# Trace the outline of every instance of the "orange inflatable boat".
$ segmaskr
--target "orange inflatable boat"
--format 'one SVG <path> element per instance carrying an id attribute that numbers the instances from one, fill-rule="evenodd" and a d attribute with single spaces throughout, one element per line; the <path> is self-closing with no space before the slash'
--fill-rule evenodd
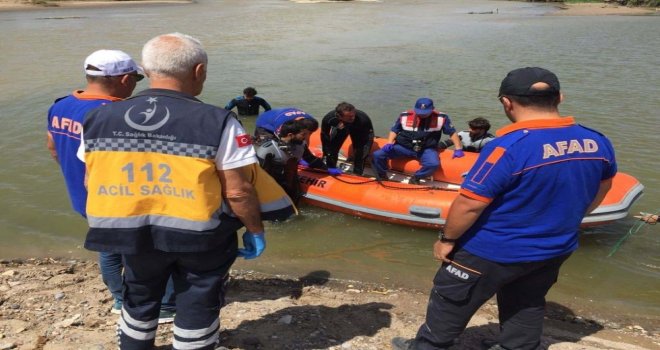
<path id="1" fill-rule="evenodd" d="M 465 151 L 465 157 L 452 159 L 453 150 L 445 150 L 440 152 L 441 167 L 435 172 L 433 178 L 418 185 L 408 183 L 411 174 L 417 170 L 419 163 L 412 159 L 398 159 L 390 162 L 389 181 L 379 182 L 375 179 L 371 167 L 365 167 L 364 176 L 350 175 L 352 164 L 341 161 L 349 157 L 350 137 L 344 144 L 340 153 L 338 166 L 348 173 L 333 177 L 322 171 L 300 167 L 299 174 L 304 202 L 319 207 L 360 217 L 421 228 L 438 228 L 444 225 L 450 205 L 457 196 L 464 175 L 476 161 L 478 154 Z M 593 226 L 605 224 L 626 217 L 631 206 L 641 195 L 644 187 L 637 179 L 620 171 L 614 178 L 612 187 L 599 207 L 583 219 L 582 226 Z M 309 149 L 318 156 L 323 155 L 318 131 L 311 136 Z M 386 143 L 387 139 L 375 138 L 372 152 Z"/>

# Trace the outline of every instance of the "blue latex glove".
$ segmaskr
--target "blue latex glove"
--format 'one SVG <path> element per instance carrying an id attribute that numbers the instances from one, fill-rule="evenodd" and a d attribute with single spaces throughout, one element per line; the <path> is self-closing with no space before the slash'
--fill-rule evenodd
<path id="1" fill-rule="evenodd" d="M 264 232 L 257 233 L 253 233 L 246 231 L 242 236 L 244 248 L 238 249 L 238 256 L 247 259 L 252 259 L 256 258 L 262 254 L 265 249 L 266 245 L 265 237 Z"/>
<path id="2" fill-rule="evenodd" d="M 460 158 L 464 157 L 464 151 L 461 149 L 455 149 L 452 158 Z"/>
<path id="3" fill-rule="evenodd" d="M 391 143 L 387 143 L 381 147 L 381 150 L 387 153 L 391 152 L 392 149 L 394 145 Z"/>
<path id="4" fill-rule="evenodd" d="M 302 159 L 300 159 L 298 163 L 300 165 L 306 167 L 310 167 L 310 164 L 306 161 Z"/>
<path id="5" fill-rule="evenodd" d="M 328 168 L 327 170 L 330 175 L 334 176 L 343 174 L 342 170 L 341 170 L 337 168 Z"/>

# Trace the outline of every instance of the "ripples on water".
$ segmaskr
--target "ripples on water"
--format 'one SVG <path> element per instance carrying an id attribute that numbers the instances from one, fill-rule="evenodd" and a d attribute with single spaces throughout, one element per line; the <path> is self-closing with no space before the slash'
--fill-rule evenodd
<path id="1" fill-rule="evenodd" d="M 385 135 L 394 118 L 423 94 L 433 97 L 440 109 L 450 114 L 457 128 L 464 128 L 468 120 L 478 116 L 488 117 L 496 129 L 507 122 L 496 99 L 499 83 L 509 69 L 538 64 L 558 73 L 566 99 L 560 110 L 607 134 L 615 144 L 620 170 L 634 175 L 646 185 L 645 196 L 633 207 L 633 211 L 660 211 L 660 175 L 657 167 L 660 79 L 656 58 L 660 56 L 659 17 L 542 17 L 551 7 L 537 4 L 491 1 L 374 1 L 307 4 L 275 0 L 251 1 L 201 1 L 197 4 L 96 9 L 66 9 L 0 13 L 0 52 L 0 115 L 2 119 L 0 183 L 1 236 L 0 257 L 43 255 L 94 256 L 80 248 L 86 225 L 69 208 L 61 175 L 45 148 L 45 113 L 54 99 L 82 86 L 81 63 L 87 54 L 99 48 L 120 48 L 137 58 L 142 44 L 158 33 L 180 31 L 200 37 L 210 54 L 209 76 L 201 99 L 221 106 L 251 84 L 275 107 L 298 106 L 320 118 L 343 99 L 370 113 L 378 134 Z M 304 206 L 301 216 L 287 223 L 269 226 L 269 249 L 266 257 L 238 266 L 302 275 L 311 270 L 328 270 L 333 277 L 366 280 L 427 289 L 437 266 L 430 253 L 436 232 L 389 225 Z M 636 222 L 631 218 L 611 225 L 583 231 L 580 248 L 562 269 L 562 277 L 550 297 L 565 300 L 594 300 L 622 314 L 660 315 L 659 226 L 646 226 L 627 240 L 613 257 L 606 258 L 613 245 Z M 499 8 L 499 15 L 467 15 Z M 246 129 L 253 129 L 254 120 L 245 120 Z"/>

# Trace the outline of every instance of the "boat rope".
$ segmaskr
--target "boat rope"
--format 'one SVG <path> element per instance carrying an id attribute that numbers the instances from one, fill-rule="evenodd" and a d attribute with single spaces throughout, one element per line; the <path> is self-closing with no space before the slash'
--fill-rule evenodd
<path id="1" fill-rule="evenodd" d="M 610 252 L 607 257 L 610 257 L 614 255 L 628 238 L 634 234 L 635 234 L 646 224 L 648 224 L 644 221 L 639 220 L 641 221 L 637 222 L 631 226 L 626 235 L 625 235 L 618 240 L 615 244 Z M 658 210 L 657 212 L 652 215 L 658 215 L 660 214 L 660 210 Z"/>
<path id="2" fill-rule="evenodd" d="M 455 189 L 452 189 L 435 186 L 417 185 L 417 187 L 403 187 L 390 185 L 390 183 L 394 183 L 396 182 L 386 181 L 380 180 L 376 178 L 367 178 L 363 181 L 350 181 L 343 179 L 338 176 L 333 176 L 335 180 L 348 184 L 355 185 L 362 185 L 377 182 L 385 188 L 390 189 L 400 190 L 407 191 L 428 191 L 433 190 L 455 192 L 459 190 Z M 326 173 L 328 172 L 320 169 L 307 168 L 306 171 L 318 173 Z"/>
<path id="3" fill-rule="evenodd" d="M 394 186 L 388 184 L 393 182 L 378 180 L 374 180 L 379 182 L 379 184 L 385 188 L 390 189 L 409 191 L 427 191 L 434 190 L 443 191 L 456 192 L 459 190 L 455 189 L 444 188 L 436 186 L 415 185 L 419 187 L 416 187 L 412 188 L 408 187 L 404 187 Z"/>

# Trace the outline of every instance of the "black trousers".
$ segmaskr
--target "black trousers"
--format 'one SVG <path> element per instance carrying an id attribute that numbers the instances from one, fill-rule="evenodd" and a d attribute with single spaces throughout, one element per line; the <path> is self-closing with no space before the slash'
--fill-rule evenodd
<path id="1" fill-rule="evenodd" d="M 328 167 L 332 168 L 336 168 L 338 159 L 338 152 L 349 135 L 351 138 L 353 153 L 353 160 L 354 166 L 353 173 L 363 175 L 365 160 L 369 155 L 373 142 L 373 133 L 357 130 L 349 131 L 332 127 L 329 135 L 321 133 L 322 145 L 325 161 Z"/>
<path id="2" fill-rule="evenodd" d="M 227 234 L 227 239 L 223 244 L 208 251 L 191 253 L 172 253 L 159 251 L 123 256 L 125 271 L 124 275 L 123 304 L 122 314 L 119 323 L 119 344 L 121 350 L 134 350 L 151 349 L 154 343 L 158 321 L 161 299 L 164 293 L 168 278 L 172 275 L 176 297 L 177 308 L 174 324 L 173 349 L 214 349 L 218 340 L 219 320 L 219 311 L 223 305 L 228 272 L 237 255 L 237 234 Z"/>
<path id="3" fill-rule="evenodd" d="M 498 263 L 481 258 L 459 248 L 451 258 L 453 263 L 443 263 L 434 278 L 434 286 L 430 294 L 425 323 L 419 329 L 416 338 L 416 350 L 433 350 L 446 348 L 452 345 L 455 339 L 459 337 L 476 311 L 497 292 L 500 328 L 498 343 L 507 349 L 516 350 L 539 350 L 545 311 L 545 295 L 557 279 L 560 267 L 570 254 L 559 256 L 548 260 L 533 262 L 506 264 Z"/>

